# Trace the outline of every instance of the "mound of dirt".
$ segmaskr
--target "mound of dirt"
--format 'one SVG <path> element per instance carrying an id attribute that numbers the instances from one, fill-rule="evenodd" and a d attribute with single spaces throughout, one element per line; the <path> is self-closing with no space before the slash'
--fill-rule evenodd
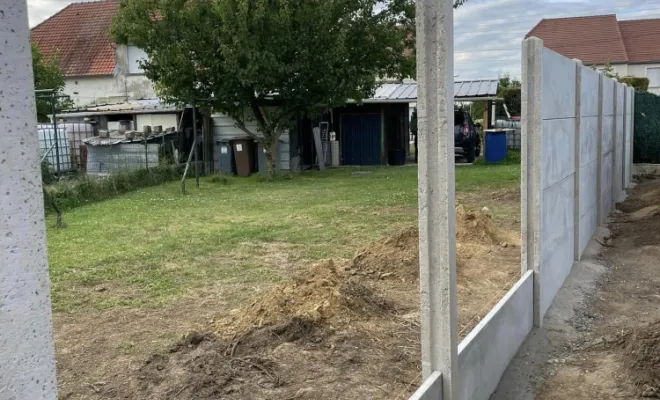
<path id="1" fill-rule="evenodd" d="M 238 312 L 232 317 L 220 321 L 218 328 L 221 332 L 242 332 L 257 327 L 269 326 L 291 318 L 304 318 L 314 322 L 332 319 L 346 319 L 368 317 L 385 313 L 393 308 L 387 301 L 380 298 L 370 289 L 363 285 L 357 279 L 352 279 L 344 273 L 343 269 L 332 260 L 328 260 L 314 265 L 309 269 L 298 274 L 289 281 L 274 287 L 258 297 L 249 305 Z"/>
<path id="2" fill-rule="evenodd" d="M 350 261 L 346 268 L 347 273 L 354 275 L 358 274 L 370 276 L 379 279 L 384 279 L 390 277 L 403 278 L 409 280 L 416 280 L 419 276 L 418 240 L 419 240 L 418 230 L 415 228 L 409 228 L 397 234 L 383 238 L 375 243 L 366 247 L 359 251 L 355 257 Z"/>
<path id="3" fill-rule="evenodd" d="M 489 215 L 479 211 L 469 210 L 462 205 L 456 206 L 456 231 L 457 241 L 467 243 L 473 243 L 499 245 L 503 243 L 507 243 L 511 240 L 506 233 L 495 227 L 491 218 Z"/>
<path id="4" fill-rule="evenodd" d="M 633 331 L 619 339 L 618 345 L 625 350 L 625 365 L 630 371 L 637 386 L 640 390 L 642 397 L 653 398 L 660 398 L 660 321 L 650 325 Z"/>

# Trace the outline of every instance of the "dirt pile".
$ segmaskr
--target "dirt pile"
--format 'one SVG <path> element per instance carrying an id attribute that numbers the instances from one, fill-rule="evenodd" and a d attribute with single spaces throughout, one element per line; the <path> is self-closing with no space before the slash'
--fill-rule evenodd
<path id="1" fill-rule="evenodd" d="M 256 298 L 253 302 L 243 309 L 236 311 L 234 316 L 220 321 L 218 328 L 220 332 L 240 332 L 252 329 L 276 324 L 291 318 L 304 318 L 316 323 L 325 320 L 349 319 L 367 317 L 384 313 L 393 308 L 388 302 L 378 297 L 372 290 L 344 273 L 344 267 L 331 259 L 314 265 L 298 274 L 290 281 L 277 285 Z"/>
<path id="2" fill-rule="evenodd" d="M 515 242 L 511 235 L 494 226 L 492 219 L 488 214 L 478 211 L 470 210 L 461 205 L 456 206 L 456 234 L 458 242 L 496 245 L 500 245 L 504 243 L 508 243 Z"/>
<path id="3" fill-rule="evenodd" d="M 359 251 L 355 257 L 346 265 L 346 272 L 350 275 L 366 275 L 377 279 L 394 278 L 401 278 L 413 281 L 419 278 L 419 274 L 418 243 L 419 237 L 417 228 L 409 228 L 397 234 L 383 238 L 375 243 L 366 247 Z"/>
<path id="4" fill-rule="evenodd" d="M 624 351 L 625 365 L 631 373 L 633 377 L 635 385 L 639 388 L 642 397 L 651 398 L 660 398 L 660 321 L 632 331 L 619 339 L 617 343 Z"/>

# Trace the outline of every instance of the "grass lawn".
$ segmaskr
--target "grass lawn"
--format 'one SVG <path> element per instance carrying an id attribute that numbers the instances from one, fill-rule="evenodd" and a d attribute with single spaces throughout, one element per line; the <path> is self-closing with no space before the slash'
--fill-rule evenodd
<path id="1" fill-rule="evenodd" d="M 67 229 L 57 230 L 53 216 L 48 218 L 48 245 L 54 309 L 60 312 L 78 312 L 88 308 L 103 309 L 111 307 L 157 307 L 177 298 L 210 295 L 217 287 L 236 286 L 237 301 L 250 295 L 253 288 L 282 279 L 304 263 L 330 257 L 349 257 L 359 248 L 378 237 L 417 224 L 417 169 L 413 166 L 371 168 L 369 174 L 352 175 L 357 169 L 342 169 L 301 174 L 288 181 L 262 182 L 255 178 L 229 178 L 228 183 L 219 183 L 213 177 L 202 179 L 200 189 L 195 189 L 193 180 L 187 181 L 188 195 L 181 195 L 179 182 L 142 190 L 109 200 L 75 209 L 64 214 Z M 499 205 L 498 196 L 519 187 L 520 166 L 515 164 L 463 166 L 456 169 L 457 198 L 469 206 L 477 207 L 488 206 L 495 212 L 495 218 L 520 212 L 517 203 Z"/>

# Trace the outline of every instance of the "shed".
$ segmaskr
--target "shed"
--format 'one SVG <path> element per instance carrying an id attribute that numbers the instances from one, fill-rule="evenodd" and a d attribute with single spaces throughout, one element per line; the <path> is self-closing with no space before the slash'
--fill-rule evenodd
<path id="1" fill-rule="evenodd" d="M 174 151 L 170 143 L 176 136 L 176 132 L 170 131 L 146 136 L 142 133 L 130 132 L 126 133 L 114 131 L 107 137 L 96 136 L 82 140 L 87 146 L 87 174 L 94 176 L 103 176 L 125 170 L 146 169 L 158 166 L 162 158 Z M 131 134 L 136 136 L 133 138 L 129 138 Z"/>
<path id="2" fill-rule="evenodd" d="M 230 148 L 229 144 L 233 139 L 245 137 L 247 133 L 236 127 L 235 121 L 227 115 L 218 113 L 212 116 L 213 122 L 214 156 L 216 169 L 228 173 L 226 165 L 223 169 L 222 160 L 222 154 L 225 154 L 227 148 Z M 290 156 L 291 152 L 289 131 L 285 131 L 279 139 L 280 143 L 278 149 L 278 165 L 280 171 L 288 171 L 291 169 L 290 162 Z M 258 145 L 253 146 L 258 153 L 253 159 L 262 162 L 255 168 L 262 172 L 265 164 L 263 155 L 264 149 Z M 247 128 L 259 135 L 261 134 L 255 121 L 247 122 Z"/>
<path id="3" fill-rule="evenodd" d="M 364 100 L 362 104 L 350 103 L 345 106 L 336 108 L 317 122 L 324 121 L 329 122 L 332 131 L 336 132 L 336 137 L 340 144 L 334 148 L 340 151 L 341 165 L 370 165 L 401 164 L 410 156 L 409 139 L 410 108 L 416 106 L 417 96 L 417 84 L 414 80 L 409 82 L 385 83 L 378 87 L 372 97 Z M 454 87 L 455 101 L 491 101 L 498 100 L 497 93 L 499 81 L 495 79 L 481 79 L 483 80 L 456 81 Z M 303 164 L 311 163 L 315 156 L 313 147 L 309 144 L 311 136 L 307 127 L 310 121 L 301 121 L 297 134 L 301 145 Z"/>

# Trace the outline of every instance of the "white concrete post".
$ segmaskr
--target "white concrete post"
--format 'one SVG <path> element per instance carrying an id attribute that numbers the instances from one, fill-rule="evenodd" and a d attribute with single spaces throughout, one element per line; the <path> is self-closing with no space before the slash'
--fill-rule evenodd
<path id="1" fill-rule="evenodd" d="M 623 137 L 622 144 L 623 142 L 622 154 L 621 179 L 621 183 L 620 192 L 623 193 L 627 186 L 626 184 L 627 182 L 627 170 L 628 166 L 626 162 L 626 155 L 628 150 L 627 135 L 629 128 L 628 108 L 629 88 L 628 86 L 623 86 L 624 93 L 623 114 Z M 625 199 L 621 199 L 622 202 Z"/>
<path id="2" fill-rule="evenodd" d="M 634 148 L 635 121 L 635 113 L 636 103 L 635 105 L 636 97 L 636 91 L 633 87 L 631 90 L 632 95 L 631 108 L 631 130 L 629 146 L 630 155 L 629 176 L 629 181 L 632 185 L 633 180 Z"/>
<path id="3" fill-rule="evenodd" d="M 453 86 L 453 0 L 418 0 L 416 6 L 417 14 L 417 54 L 419 161 L 419 249 L 422 333 L 421 338 L 423 375 L 425 379 L 437 371 L 443 374 L 443 399 L 448 400 L 456 399 L 457 383 L 457 335 L 455 227 L 455 180 L 453 138 Z"/>
<path id="4" fill-rule="evenodd" d="M 576 60 L 576 64 L 575 111 L 575 143 L 574 152 L 575 156 L 574 191 L 574 261 L 580 261 L 580 219 L 581 215 L 580 210 L 580 193 L 581 171 L 581 166 L 582 162 L 581 157 L 581 89 L 582 71 L 583 67 L 580 60 Z"/>
<path id="5" fill-rule="evenodd" d="M 599 76 L 598 111 L 598 121 L 597 144 L 597 180 L 596 184 L 597 188 L 597 220 L 599 225 L 604 222 L 604 217 L 602 189 L 602 184 L 603 136 L 603 129 L 604 107 L 603 103 L 604 81 L 604 77 L 601 73 Z"/>
<path id="6" fill-rule="evenodd" d="M 529 38 L 524 41 L 522 47 L 522 123 L 521 146 L 522 151 L 521 170 L 521 267 L 523 276 L 528 270 L 534 270 L 534 323 L 537 327 L 542 325 L 541 306 L 541 272 L 540 235 L 542 191 L 541 184 L 541 156 L 542 114 L 541 106 L 542 94 L 542 61 L 543 41 L 537 38 Z"/>
<path id="7" fill-rule="evenodd" d="M 612 154 L 611 192 L 611 209 L 606 211 L 605 219 L 613 211 L 618 200 L 617 175 L 617 142 L 618 142 L 617 138 L 618 134 L 617 130 L 618 124 L 618 97 L 619 85 L 615 80 L 613 91 L 613 122 L 612 133 Z"/>
<path id="8" fill-rule="evenodd" d="M 57 396 L 52 333 L 50 292 L 45 243 L 45 225 L 38 146 L 35 98 L 26 0 L 0 0 L 0 102 L 0 135 L 4 141 L 0 149 L 0 400 L 55 400 Z"/>

